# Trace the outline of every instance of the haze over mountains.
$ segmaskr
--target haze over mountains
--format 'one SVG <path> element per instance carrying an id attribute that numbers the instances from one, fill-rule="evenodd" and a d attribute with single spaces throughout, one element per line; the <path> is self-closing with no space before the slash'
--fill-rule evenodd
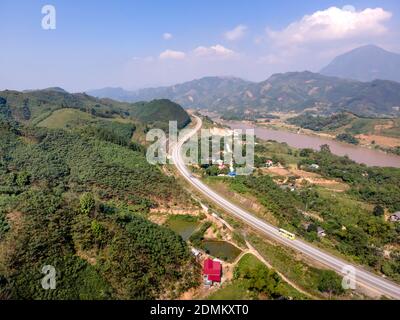
<path id="1" fill-rule="evenodd" d="M 212 105 L 217 101 L 224 98 L 228 98 L 234 95 L 239 91 L 254 83 L 238 78 L 232 77 L 205 77 L 203 78 L 194 80 L 180 84 L 165 87 L 149 88 L 142 89 L 135 91 L 130 91 L 119 88 L 107 88 L 96 90 L 88 91 L 88 94 L 101 98 L 110 98 L 121 101 L 130 102 L 145 101 L 155 99 L 152 97 L 161 97 L 173 100 L 185 107 L 190 107 L 201 104 L 208 105 Z"/>
<path id="2" fill-rule="evenodd" d="M 203 108 L 240 116 L 249 112 L 263 113 L 277 111 L 287 112 L 292 111 L 300 112 L 305 110 L 312 109 L 318 113 L 327 114 L 346 110 L 362 116 L 385 117 L 396 117 L 400 115 L 400 83 L 389 80 L 400 79 L 400 55 L 388 52 L 376 46 L 365 46 L 338 57 L 322 71 L 324 74 L 313 73 L 308 71 L 277 74 L 260 83 L 251 82 L 232 77 L 208 77 L 167 87 L 151 88 L 134 91 L 128 91 L 121 88 L 111 88 L 89 91 L 88 94 L 101 98 L 106 97 L 122 101 L 133 102 L 164 98 L 172 100 L 186 108 Z M 367 83 L 363 80 L 372 80 Z"/>
<path id="3" fill-rule="evenodd" d="M 369 45 L 360 47 L 337 57 L 327 66 L 321 70 L 321 74 L 329 76 L 334 76 L 344 78 L 353 79 L 361 81 L 372 81 L 376 79 L 389 80 L 400 82 L 400 54 L 390 52 L 373 45 Z"/>

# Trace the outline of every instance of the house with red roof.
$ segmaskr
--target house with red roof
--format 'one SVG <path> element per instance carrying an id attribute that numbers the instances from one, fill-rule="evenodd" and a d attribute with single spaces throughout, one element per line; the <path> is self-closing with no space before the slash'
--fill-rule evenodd
<path id="1" fill-rule="evenodd" d="M 267 168 L 274 166 L 273 165 L 273 161 L 271 160 L 267 160 L 266 163 L 265 162 Z"/>
<path id="2" fill-rule="evenodd" d="M 221 283 L 221 280 L 222 266 L 220 262 L 208 258 L 204 261 L 203 270 L 204 278 L 206 286 L 207 285 L 211 285 L 215 282 Z"/>

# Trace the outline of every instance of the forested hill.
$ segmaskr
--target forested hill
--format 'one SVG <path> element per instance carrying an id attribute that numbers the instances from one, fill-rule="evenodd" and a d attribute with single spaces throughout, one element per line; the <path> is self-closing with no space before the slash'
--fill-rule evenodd
<path id="1" fill-rule="evenodd" d="M 0 112 L 18 121 L 26 123 L 38 123 L 43 120 L 56 110 L 66 108 L 77 109 L 92 115 L 104 118 L 113 118 L 117 117 L 126 118 L 133 118 L 141 122 L 152 125 L 159 125 L 165 128 L 169 120 L 177 120 L 179 129 L 185 126 L 190 122 L 190 118 L 184 109 L 179 105 L 168 100 L 154 100 L 150 102 L 128 103 L 119 102 L 108 99 L 98 99 L 83 93 L 71 94 L 60 88 L 48 88 L 50 89 L 20 92 L 16 91 L 0 91 Z"/>
<path id="2" fill-rule="evenodd" d="M 152 210 L 173 210 L 177 208 L 193 210 L 194 206 L 189 196 L 172 177 L 166 176 L 159 167 L 150 165 L 146 160 L 144 146 L 134 139 L 136 132 L 150 124 L 143 124 L 138 119 L 149 117 L 146 121 L 150 121 L 153 114 L 137 112 L 143 108 L 154 110 L 169 105 L 178 110 L 177 106 L 166 101 L 132 105 L 100 100 L 81 94 L 72 95 L 58 90 L 47 90 L 39 92 L 21 92 L 3 91 L 0 95 L 0 299 L 139 299 L 176 298 L 198 282 L 198 274 L 187 245 L 175 232 L 148 220 Z M 56 290 L 44 290 L 41 285 L 42 269 L 46 265 L 54 266 L 57 272 Z"/>

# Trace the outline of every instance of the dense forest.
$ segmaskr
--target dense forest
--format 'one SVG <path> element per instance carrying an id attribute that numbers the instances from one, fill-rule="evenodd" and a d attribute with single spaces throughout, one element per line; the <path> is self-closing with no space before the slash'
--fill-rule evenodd
<path id="1" fill-rule="evenodd" d="M 57 91 L 50 91 L 41 94 L 29 93 L 29 101 L 18 103 L 16 99 L 23 97 L 22 93 L 9 92 L 0 99 L 0 297 L 6 299 L 152 299 L 164 297 L 175 298 L 198 283 L 198 272 L 186 244 L 179 235 L 146 219 L 151 208 L 179 205 L 184 208 L 190 201 L 189 197 L 172 178 L 164 175 L 160 169 L 147 163 L 144 153 L 145 147 L 131 139 L 136 129 L 135 122 L 104 121 L 104 116 L 127 116 L 109 102 L 97 107 L 101 116 L 90 122 L 66 129 L 50 129 L 33 125 L 33 119 L 45 119 L 46 112 L 62 109 L 61 107 L 76 107 L 87 114 L 93 115 L 92 110 L 81 107 L 92 98 L 86 96 L 82 98 Z M 56 290 L 44 290 L 40 284 L 44 276 L 41 269 L 46 265 L 52 265 L 56 271 Z M 57 96 L 61 94 L 64 98 L 47 102 L 47 96 Z"/>

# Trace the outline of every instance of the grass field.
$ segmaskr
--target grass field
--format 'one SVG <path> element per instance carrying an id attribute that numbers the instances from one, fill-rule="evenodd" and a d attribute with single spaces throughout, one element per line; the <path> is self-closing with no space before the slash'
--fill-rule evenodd
<path id="1" fill-rule="evenodd" d="M 224 285 L 223 286 L 223 287 L 209 296 L 208 297 L 209 300 L 247 300 L 251 299 L 251 298 L 248 291 L 245 287 L 242 280 L 237 280 Z"/>
<path id="2" fill-rule="evenodd" d="M 89 114 L 75 109 L 60 109 L 55 111 L 45 119 L 37 124 L 38 127 L 44 127 L 52 129 L 66 129 L 73 126 L 73 127 L 86 124 L 89 122 L 95 122 L 97 118 Z"/>
<path id="3" fill-rule="evenodd" d="M 131 119 L 121 118 L 123 117 L 107 118 L 102 118 L 94 116 L 82 111 L 76 109 L 66 108 L 57 110 L 48 115 L 45 119 L 41 120 L 37 125 L 39 127 L 44 127 L 52 129 L 66 129 L 74 127 L 78 127 L 92 123 L 96 123 L 101 120 L 102 121 L 110 121 L 124 124 L 135 123 Z"/>
<path id="4" fill-rule="evenodd" d="M 309 292 L 315 295 L 320 295 L 317 289 L 317 275 L 312 268 L 307 265 L 300 260 L 296 260 L 293 255 L 288 252 L 288 249 L 276 246 L 266 242 L 259 237 L 254 235 L 249 238 L 250 243 L 259 251 L 261 255 L 289 279 L 304 289 Z M 287 262 L 291 260 L 291 264 Z"/>
<path id="5" fill-rule="evenodd" d="M 62 129 L 66 130 L 81 129 L 88 126 L 104 129 L 111 131 L 115 134 L 119 135 L 123 134 L 125 139 L 144 144 L 146 144 L 146 125 L 140 123 L 130 118 L 124 118 L 118 115 L 111 118 L 105 118 L 91 115 L 91 114 L 75 109 L 69 108 L 65 108 L 44 114 L 42 117 L 35 119 L 34 125 L 50 129 Z"/>

